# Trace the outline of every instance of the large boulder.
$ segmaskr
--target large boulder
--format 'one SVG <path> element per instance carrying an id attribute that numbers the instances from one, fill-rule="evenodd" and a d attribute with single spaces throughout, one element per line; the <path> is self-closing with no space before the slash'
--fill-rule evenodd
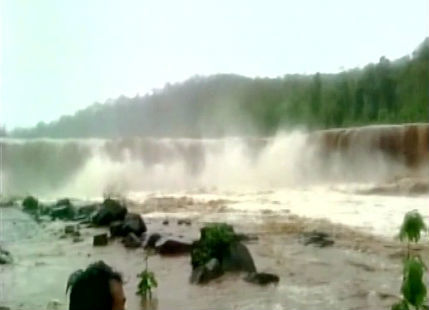
<path id="1" fill-rule="evenodd" d="M 147 230 L 146 226 L 140 214 L 134 213 L 127 213 L 124 220 L 122 229 L 125 234 L 131 233 L 131 232 L 138 236 L 141 236 L 144 232 L 148 231 Z"/>
<path id="2" fill-rule="evenodd" d="M 203 284 L 209 282 L 209 281 L 214 279 L 220 277 L 223 273 L 221 266 L 219 262 L 216 258 L 211 258 L 206 264 L 193 269 L 190 281 L 194 284 Z"/>
<path id="3" fill-rule="evenodd" d="M 126 236 L 126 235 L 123 229 L 123 221 L 113 221 L 109 226 L 110 233 L 111 237 L 122 237 Z"/>
<path id="4" fill-rule="evenodd" d="M 168 239 L 160 243 L 156 248 L 161 255 L 180 255 L 189 253 L 191 251 L 192 245 L 188 243 L 181 241 L 172 239 Z"/>
<path id="5" fill-rule="evenodd" d="M 222 264 L 223 257 L 229 250 L 230 245 L 236 240 L 236 237 L 232 226 L 224 223 L 212 223 L 200 229 L 200 239 L 192 244 L 191 263 L 193 268 L 204 265 L 212 258 L 216 258 Z"/>
<path id="6" fill-rule="evenodd" d="M 123 221 L 127 213 L 127 208 L 118 201 L 110 198 L 107 198 L 103 203 L 101 207 L 93 217 L 92 220 L 93 224 L 100 226 L 106 226 L 115 221 Z"/>
<path id="7" fill-rule="evenodd" d="M 240 242 L 236 241 L 231 244 L 228 251 L 224 252 L 224 254 L 221 260 L 222 269 L 225 271 L 242 271 L 251 273 L 256 271 L 256 267 L 252 257 L 248 249 L 245 245 Z"/>
<path id="8" fill-rule="evenodd" d="M 75 208 L 71 205 L 61 205 L 63 206 L 59 206 L 53 207 L 50 211 L 50 215 L 53 220 L 57 219 L 69 221 L 73 220 L 75 217 L 76 212 Z"/>

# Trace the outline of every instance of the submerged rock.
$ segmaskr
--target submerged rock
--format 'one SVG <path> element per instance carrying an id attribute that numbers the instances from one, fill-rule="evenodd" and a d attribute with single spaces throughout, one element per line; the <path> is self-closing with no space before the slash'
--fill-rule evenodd
<path id="1" fill-rule="evenodd" d="M 216 258 L 212 258 L 212 259 L 208 261 L 205 265 L 197 267 L 198 268 L 193 269 L 190 280 L 192 284 L 203 284 L 209 282 L 209 281 L 214 279 L 220 277 L 223 273 L 221 266 L 219 262 Z"/>
<path id="2" fill-rule="evenodd" d="M 261 285 L 266 285 L 272 283 L 276 284 L 279 282 L 279 278 L 277 275 L 269 273 L 263 273 L 252 272 L 254 273 L 250 273 L 243 279 L 246 281 L 250 283 Z"/>
<path id="3" fill-rule="evenodd" d="M 182 241 L 171 239 L 167 239 L 155 248 L 159 251 L 160 255 L 178 255 L 190 253 L 192 246 L 190 243 L 187 243 Z"/>
<path id="4" fill-rule="evenodd" d="M 79 233 L 79 230 L 77 225 L 66 225 L 64 229 L 65 234 L 74 234 Z"/>
<path id="5" fill-rule="evenodd" d="M 13 261 L 11 254 L 6 250 L 0 247 L 0 264 L 11 264 Z"/>
<path id="6" fill-rule="evenodd" d="M 324 247 L 331 246 L 334 244 L 334 240 L 328 234 L 324 232 L 312 231 L 313 232 L 308 232 L 303 234 L 302 237 L 303 237 L 302 241 L 304 245 L 307 245 L 312 244 L 318 247 Z"/>

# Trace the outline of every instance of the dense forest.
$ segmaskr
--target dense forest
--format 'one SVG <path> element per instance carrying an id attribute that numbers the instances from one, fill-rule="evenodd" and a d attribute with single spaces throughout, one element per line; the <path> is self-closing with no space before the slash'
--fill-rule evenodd
<path id="1" fill-rule="evenodd" d="M 289 75 L 279 78 L 249 78 L 236 75 L 217 75 L 206 77 L 194 77 L 182 83 L 166 86 L 147 95 L 130 98 L 122 96 L 114 100 L 109 100 L 103 104 L 97 103 L 71 116 L 63 116 L 58 120 L 48 124 L 41 122 L 36 127 L 27 129 L 17 129 L 8 134 L 17 137 L 116 137 L 120 136 L 189 137 L 233 135 L 270 135 L 282 128 L 304 126 L 313 129 L 383 123 L 428 122 L 429 116 L 429 37 L 410 55 L 394 61 L 381 57 L 378 63 L 368 65 L 363 68 L 345 71 L 337 74 Z"/>

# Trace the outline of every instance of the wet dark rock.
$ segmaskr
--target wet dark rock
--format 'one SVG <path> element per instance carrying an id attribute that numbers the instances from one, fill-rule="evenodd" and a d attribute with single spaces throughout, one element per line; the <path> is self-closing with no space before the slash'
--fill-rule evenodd
<path id="1" fill-rule="evenodd" d="M 186 254 L 190 252 L 192 247 L 191 243 L 187 243 L 182 241 L 172 239 L 168 239 L 160 243 L 156 248 L 161 255 L 177 255 Z"/>
<path id="2" fill-rule="evenodd" d="M 267 285 L 272 283 L 276 284 L 279 282 L 279 278 L 277 275 L 269 273 L 263 273 L 252 272 L 254 273 L 250 273 L 243 279 L 246 281 L 250 283 L 261 285 Z"/>
<path id="3" fill-rule="evenodd" d="M 221 266 L 224 271 L 243 271 L 251 273 L 256 271 L 256 267 L 252 257 L 248 249 L 245 245 L 240 242 L 236 241 L 231 244 L 228 251 L 225 252 L 221 260 Z"/>
<path id="4" fill-rule="evenodd" d="M 119 201 L 109 198 L 103 202 L 101 208 L 97 212 L 92 219 L 93 223 L 98 226 L 104 226 L 108 225 L 112 222 L 117 221 L 123 221 L 127 213 L 126 207 L 122 205 Z"/>
<path id="5" fill-rule="evenodd" d="M 177 225 L 185 225 L 190 226 L 192 224 L 190 219 L 179 219 L 177 223 L 179 224 Z"/>
<path id="6" fill-rule="evenodd" d="M 202 284 L 207 283 L 211 280 L 215 279 L 221 276 L 223 273 L 221 266 L 219 262 L 216 258 L 211 258 L 205 265 L 197 267 L 198 268 L 193 269 L 190 281 L 194 284 Z"/>
<path id="7" fill-rule="evenodd" d="M 56 202 L 56 206 L 58 207 L 59 206 L 70 206 L 72 205 L 70 200 L 67 198 L 63 199 L 61 199 Z"/>
<path id="8" fill-rule="evenodd" d="M 331 246 L 334 244 L 334 240 L 328 234 L 324 232 L 313 231 L 311 232 L 303 233 L 302 237 L 302 241 L 304 245 L 309 245 L 311 244 L 321 248 L 329 246 Z"/>
<path id="9" fill-rule="evenodd" d="M 6 250 L 0 247 L 0 265 L 3 264 L 11 264 L 13 261 L 11 254 Z"/>
<path id="10" fill-rule="evenodd" d="M 28 196 L 23 200 L 22 204 L 24 211 L 32 213 L 37 212 L 39 205 L 39 203 L 37 199 L 32 196 Z"/>
<path id="11" fill-rule="evenodd" d="M 64 229 L 65 234 L 73 234 L 77 232 L 78 232 L 78 226 L 76 225 L 66 225 Z"/>
<path id="12" fill-rule="evenodd" d="M 158 233 L 152 233 L 147 240 L 146 245 L 145 243 L 145 248 L 155 248 L 157 243 L 161 238 L 162 236 Z"/>
<path id="13" fill-rule="evenodd" d="M 140 214 L 134 213 L 127 213 L 124 220 L 122 229 L 125 234 L 127 234 L 131 232 L 138 236 L 141 236 L 147 229 L 145 224 Z"/>
<path id="14" fill-rule="evenodd" d="M 77 216 L 83 218 L 88 218 L 92 215 L 94 214 L 94 216 L 96 212 L 99 207 L 99 205 L 95 204 L 92 204 L 88 205 L 82 206 L 78 208 Z"/>
<path id="15" fill-rule="evenodd" d="M 127 234 L 127 235 L 122 241 L 122 242 L 126 248 L 137 248 L 142 246 L 142 241 L 135 233 L 131 232 Z"/>
<path id="16" fill-rule="evenodd" d="M 115 221 L 111 223 L 109 227 L 111 237 L 122 237 L 126 236 L 126 233 L 124 232 L 123 225 L 123 221 Z"/>
<path id="17" fill-rule="evenodd" d="M 108 237 L 107 233 L 102 233 L 104 234 L 95 235 L 93 238 L 93 246 L 106 246 L 108 243 Z"/>
<path id="18" fill-rule="evenodd" d="M 72 240 L 74 243 L 82 242 L 83 240 L 84 239 L 78 236 L 74 236 Z"/>
<path id="19" fill-rule="evenodd" d="M 74 207 L 71 205 L 65 205 L 61 206 L 53 207 L 50 211 L 50 215 L 53 220 L 57 219 L 70 221 L 74 219 L 76 211 Z"/>

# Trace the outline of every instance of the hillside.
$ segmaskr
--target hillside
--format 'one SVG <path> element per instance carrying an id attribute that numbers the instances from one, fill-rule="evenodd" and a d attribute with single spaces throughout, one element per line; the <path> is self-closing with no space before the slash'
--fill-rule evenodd
<path id="1" fill-rule="evenodd" d="M 130 98 L 122 96 L 103 104 L 97 103 L 71 116 L 63 116 L 59 120 L 46 124 L 42 122 L 33 128 L 13 130 L 9 135 L 16 137 L 51 137 L 55 138 L 76 137 L 112 137 L 125 136 L 186 137 L 237 135 L 273 135 L 278 129 L 299 126 L 314 128 L 324 128 L 381 123 L 427 122 L 429 118 L 428 108 L 429 100 L 429 37 L 410 55 L 394 61 L 381 57 L 378 63 L 336 74 L 289 75 L 279 78 L 249 78 L 237 75 L 217 75 L 206 77 L 194 77 L 182 83 L 172 85 L 168 84 L 163 88 L 149 95 Z"/>

